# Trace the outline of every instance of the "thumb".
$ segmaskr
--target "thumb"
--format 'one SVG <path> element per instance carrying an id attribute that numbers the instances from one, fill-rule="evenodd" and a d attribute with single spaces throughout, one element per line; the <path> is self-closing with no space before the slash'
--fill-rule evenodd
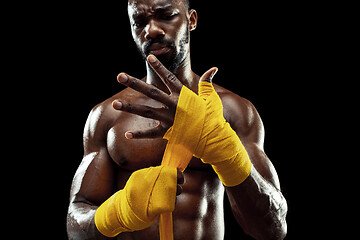
<path id="1" fill-rule="evenodd" d="M 203 74 L 200 78 L 200 82 L 203 82 L 204 81 L 212 83 L 212 80 L 216 73 L 217 73 L 218 69 L 217 67 L 214 67 L 210 69 Z"/>
<path id="2" fill-rule="evenodd" d="M 218 70 L 219 69 L 215 67 L 210 69 L 202 75 L 199 82 L 199 86 L 198 95 L 204 99 L 207 99 L 208 95 L 209 97 L 211 93 L 215 91 L 212 84 L 212 80 L 215 74 L 216 74 Z"/>

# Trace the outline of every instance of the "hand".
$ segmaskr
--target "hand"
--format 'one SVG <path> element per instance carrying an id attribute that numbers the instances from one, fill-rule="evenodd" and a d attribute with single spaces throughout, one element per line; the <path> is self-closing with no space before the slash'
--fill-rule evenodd
<path id="1" fill-rule="evenodd" d="M 147 212 L 149 214 L 150 220 L 158 216 L 159 214 L 173 211 L 177 201 L 177 197 L 182 193 L 182 186 L 185 180 L 183 172 L 172 167 L 158 166 L 154 167 L 145 168 L 134 172 L 129 179 L 125 187 L 131 192 L 129 202 L 141 202 L 148 207 Z M 150 204 L 145 204 L 144 196 L 149 195 L 148 189 L 152 189 L 148 200 Z M 143 206 L 139 207 L 143 209 Z"/>
<path id="2" fill-rule="evenodd" d="M 156 219 L 160 214 L 167 213 L 174 211 L 176 203 L 176 196 L 181 193 L 181 185 L 184 181 L 184 175 L 174 167 L 160 166 L 155 167 L 143 168 L 132 173 L 126 183 L 123 189 L 114 194 L 102 204 L 96 211 L 94 220 L 97 228 L 102 234 L 109 237 L 113 237 L 122 232 L 128 232 L 140 230 L 147 228 L 153 224 Z"/>
<path id="3" fill-rule="evenodd" d="M 120 100 L 116 100 L 112 103 L 114 109 L 123 111 L 159 121 L 159 124 L 155 127 L 151 129 L 143 130 L 127 131 L 124 136 L 129 139 L 154 138 L 162 137 L 173 124 L 179 95 L 183 85 L 179 79 L 171 72 L 165 68 L 163 64 L 153 55 L 149 55 L 147 59 L 149 64 L 160 78 L 168 89 L 171 94 L 168 94 L 154 86 L 146 83 L 136 78 L 124 73 L 120 73 L 118 76 L 118 82 L 123 84 L 163 104 L 163 108 L 157 108 L 125 102 Z M 211 81 L 212 78 L 217 70 L 217 68 L 210 68 L 200 79 L 200 81 Z"/>

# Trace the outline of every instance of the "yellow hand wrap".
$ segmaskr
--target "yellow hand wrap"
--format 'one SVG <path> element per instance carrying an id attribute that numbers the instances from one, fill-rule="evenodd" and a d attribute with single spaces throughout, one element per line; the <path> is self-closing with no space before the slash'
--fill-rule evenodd
<path id="1" fill-rule="evenodd" d="M 236 132 L 232 129 L 223 116 L 223 106 L 220 98 L 210 82 L 199 82 L 199 96 L 184 86 L 183 87 L 180 94 L 175 117 L 174 124 L 163 137 L 169 140 L 168 146 L 174 142 L 174 148 L 179 148 L 183 150 L 174 154 L 184 153 L 188 156 L 191 152 L 205 163 L 210 163 L 222 182 L 226 186 L 235 186 L 243 182 L 249 176 L 252 165 L 248 155 Z"/>
<path id="2" fill-rule="evenodd" d="M 174 167 L 184 171 L 192 157 L 196 147 L 200 139 L 201 134 L 205 119 L 202 117 L 198 118 L 198 113 L 201 116 L 205 115 L 205 107 L 198 108 L 204 105 L 204 100 L 200 98 L 194 93 L 186 87 L 183 87 L 180 93 L 173 126 L 169 130 L 164 137 L 168 140 L 168 142 L 163 156 L 162 165 Z M 159 222 L 159 231 L 161 240 L 173 240 L 173 228 L 172 213 L 164 213 L 160 215 Z M 186 97 L 194 95 L 196 97 Z M 193 114 L 195 111 L 197 114 Z M 184 144 L 185 141 L 188 144 Z"/>
<path id="3" fill-rule="evenodd" d="M 108 237 L 113 237 L 122 232 L 126 232 L 144 229 L 152 225 L 155 220 L 161 213 L 172 212 L 175 208 L 175 203 L 177 183 L 177 168 L 162 166 L 157 167 L 152 167 L 139 170 L 133 173 L 128 180 L 124 188 L 116 193 L 102 204 L 97 210 L 95 214 L 95 224 L 100 233 Z"/>

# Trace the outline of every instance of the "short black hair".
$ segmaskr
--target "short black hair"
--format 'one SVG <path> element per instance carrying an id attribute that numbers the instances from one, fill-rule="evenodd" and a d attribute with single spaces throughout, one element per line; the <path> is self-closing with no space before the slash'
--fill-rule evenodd
<path id="1" fill-rule="evenodd" d="M 187 5 L 188 10 L 190 10 L 190 0 L 184 0 L 186 7 Z"/>

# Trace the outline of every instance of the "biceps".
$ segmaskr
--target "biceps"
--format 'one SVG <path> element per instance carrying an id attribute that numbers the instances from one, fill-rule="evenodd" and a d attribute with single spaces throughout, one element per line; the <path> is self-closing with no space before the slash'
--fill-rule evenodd
<path id="1" fill-rule="evenodd" d="M 114 184 L 114 167 L 110 157 L 108 155 L 106 149 L 104 149 L 97 152 L 93 152 L 85 155 L 79 167 L 76 172 L 72 183 L 71 192 L 71 202 L 75 202 L 77 201 L 90 203 L 98 206 L 108 198 L 112 195 Z"/>

